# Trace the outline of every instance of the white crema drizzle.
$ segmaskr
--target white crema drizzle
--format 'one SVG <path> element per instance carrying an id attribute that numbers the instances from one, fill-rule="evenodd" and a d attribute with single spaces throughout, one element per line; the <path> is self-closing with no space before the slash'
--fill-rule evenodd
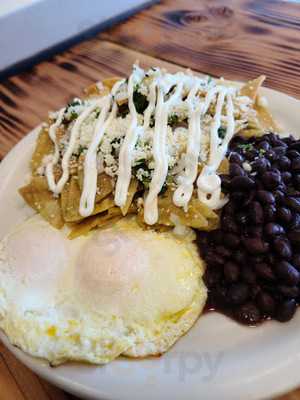
<path id="1" fill-rule="evenodd" d="M 115 117 L 117 112 L 117 104 L 114 97 L 119 88 L 124 82 L 124 80 L 117 82 L 112 89 L 112 91 L 105 102 L 99 116 L 94 130 L 94 134 L 91 142 L 86 154 L 84 162 L 84 175 L 83 190 L 81 195 L 79 212 L 81 216 L 87 217 L 93 213 L 97 188 L 97 152 L 105 131 Z M 109 109 L 113 100 L 111 112 L 109 114 Z"/>
<path id="2" fill-rule="evenodd" d="M 153 74 L 148 90 L 148 105 L 144 113 L 143 123 L 140 123 L 133 99 L 135 87 L 141 83 L 145 76 L 145 72 L 137 66 L 134 66 L 133 72 L 129 78 L 127 88 L 130 123 L 121 146 L 118 161 L 118 169 L 115 193 L 115 204 L 122 207 L 126 202 L 132 171 L 134 152 L 139 136 L 149 129 L 151 118 L 154 114 L 155 122 L 152 140 L 152 151 L 154 166 L 152 177 L 144 204 L 144 220 L 151 225 L 158 221 L 158 197 L 167 178 L 169 165 L 169 158 L 167 142 L 168 130 L 168 119 L 171 107 L 186 102 L 188 110 L 188 135 L 186 152 L 183 157 L 184 163 L 182 171 L 177 178 L 178 186 L 175 191 L 173 197 L 174 204 L 186 210 L 194 190 L 194 184 L 197 180 L 198 199 L 213 209 L 217 209 L 223 206 L 227 200 L 221 194 L 221 181 L 217 171 L 226 153 L 229 143 L 235 132 L 234 107 L 232 98 L 235 89 L 219 85 L 208 88 L 205 98 L 199 97 L 199 92 L 205 81 L 190 74 L 177 73 L 172 75 L 158 69 Z M 57 138 L 57 131 L 63 120 L 65 109 L 60 110 L 56 122 L 49 127 L 49 135 L 54 144 L 54 154 L 46 166 L 46 175 L 49 188 L 53 193 L 60 194 L 69 178 L 69 163 L 80 134 L 81 125 L 92 112 L 99 108 L 100 112 L 95 123 L 93 135 L 85 156 L 83 190 L 81 195 L 79 213 L 84 217 L 91 215 L 94 209 L 97 186 L 97 153 L 107 128 L 117 116 L 118 105 L 115 98 L 121 86 L 125 84 L 125 80 L 120 80 L 114 86 L 110 94 L 89 104 L 80 114 L 71 129 L 69 140 L 61 162 L 62 174 L 60 178 L 56 183 L 53 170 L 59 159 L 59 144 Z M 210 129 L 209 158 L 197 179 L 201 151 L 202 121 L 213 101 L 217 103 Z M 226 131 L 224 139 L 219 138 L 218 132 L 224 118 L 226 122 Z M 226 116 L 222 115 L 225 108 Z"/>

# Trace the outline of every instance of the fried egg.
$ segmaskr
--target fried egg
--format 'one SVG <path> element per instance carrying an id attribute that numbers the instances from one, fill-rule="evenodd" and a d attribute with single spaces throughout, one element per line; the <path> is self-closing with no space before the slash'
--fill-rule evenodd
<path id="1" fill-rule="evenodd" d="M 53 366 L 71 360 L 101 364 L 109 362 L 122 354 L 129 357 L 142 357 L 161 354 L 166 351 L 184 334 L 190 329 L 200 314 L 206 301 L 207 293 L 202 278 L 204 268 L 195 246 L 190 239 L 180 239 L 170 232 L 158 233 L 152 230 L 142 230 L 133 219 L 123 219 L 114 225 L 101 230 L 95 230 L 87 236 L 71 240 L 67 239 L 68 229 L 58 231 L 36 216 L 13 230 L 0 244 L 0 327 L 12 343 L 31 355 L 47 359 Z"/>

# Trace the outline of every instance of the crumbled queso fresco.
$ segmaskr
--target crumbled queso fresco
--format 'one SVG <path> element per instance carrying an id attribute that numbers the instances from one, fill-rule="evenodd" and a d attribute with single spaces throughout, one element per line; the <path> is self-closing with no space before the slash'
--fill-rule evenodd
<path id="1" fill-rule="evenodd" d="M 128 110 L 127 80 L 120 87 L 115 97 L 119 107 L 117 115 L 107 128 L 98 149 L 97 162 L 98 172 L 104 172 L 110 176 L 116 176 L 118 169 L 118 161 L 119 151 L 126 133 L 131 122 L 131 116 Z M 188 106 L 184 88 L 183 95 L 170 109 L 167 131 L 167 151 L 169 159 L 168 182 L 176 183 L 176 177 L 184 167 L 184 158 L 188 137 Z M 134 149 L 132 166 L 133 172 L 137 179 L 147 185 L 151 179 L 154 168 L 152 145 L 155 121 L 155 115 L 152 115 L 149 127 L 141 132 Z M 86 99 L 73 98 L 75 99 L 66 107 L 63 120 L 64 134 L 60 141 L 60 151 L 62 156 L 68 144 L 70 133 L 76 120 L 84 110 L 94 102 L 96 98 Z M 235 124 L 235 134 L 246 127 L 248 122 L 255 119 L 255 113 L 251 99 L 245 96 L 240 96 L 237 89 L 233 97 Z M 156 74 L 156 69 L 151 69 L 145 75 L 141 83 L 135 86 L 133 98 L 138 114 L 138 122 L 142 127 L 144 120 L 144 112 L 149 102 L 150 92 L 149 88 L 153 78 Z M 81 124 L 79 136 L 72 153 L 76 157 L 86 153 L 93 136 L 100 110 L 96 109 Z M 209 153 L 210 129 L 214 119 L 215 104 L 217 96 L 216 96 L 207 113 L 203 116 L 202 125 L 201 147 L 199 163 L 206 161 Z M 199 98 L 203 101 L 208 90 L 217 84 L 215 80 L 210 77 L 206 77 L 199 92 Z M 218 132 L 221 138 L 226 130 L 226 120 L 225 114 L 221 117 L 222 125 Z M 48 115 L 52 124 L 57 117 L 58 112 L 53 112 Z M 47 163 L 43 163 L 39 173 L 43 174 L 43 166 Z"/>

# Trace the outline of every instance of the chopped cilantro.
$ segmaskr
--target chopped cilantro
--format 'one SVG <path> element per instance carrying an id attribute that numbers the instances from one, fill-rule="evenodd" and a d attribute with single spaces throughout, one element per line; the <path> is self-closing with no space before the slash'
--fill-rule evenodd
<path id="1" fill-rule="evenodd" d="M 177 114 L 171 114 L 170 116 L 169 114 L 168 121 L 168 125 L 170 125 L 172 127 L 178 124 L 179 120 L 179 118 Z"/>
<path id="2" fill-rule="evenodd" d="M 133 100 L 136 110 L 139 114 L 142 114 L 148 106 L 149 103 L 146 96 L 140 93 L 136 87 L 139 85 L 136 85 L 133 94 Z"/>
<path id="3" fill-rule="evenodd" d="M 117 118 L 118 117 L 125 118 L 126 116 L 129 112 L 128 103 L 123 103 L 122 105 L 118 106 Z"/>
<path id="4" fill-rule="evenodd" d="M 98 118 L 100 114 L 100 110 L 98 107 L 95 111 L 95 118 Z"/>
<path id="5" fill-rule="evenodd" d="M 80 99 L 76 99 L 76 98 L 69 102 L 65 110 L 63 122 L 64 124 L 68 124 L 70 122 L 74 120 L 78 117 L 78 113 L 76 112 L 72 109 L 73 107 L 81 105 L 81 103 Z"/>
<path id="6" fill-rule="evenodd" d="M 137 179 L 141 182 L 142 182 L 145 188 L 148 190 L 151 179 L 151 171 L 148 166 L 145 159 L 142 158 L 142 159 L 136 161 L 134 166 L 133 167 L 133 172 Z M 142 170 L 143 174 L 140 173 L 138 172 Z"/>
<path id="7" fill-rule="evenodd" d="M 226 128 L 221 126 L 218 130 L 218 134 L 219 138 L 224 139 L 226 134 L 227 130 Z"/>
<path id="8" fill-rule="evenodd" d="M 70 102 L 68 103 L 67 108 L 81 105 L 81 101 L 78 99 L 76 98 L 74 99 Z"/>
<path id="9" fill-rule="evenodd" d="M 150 123 L 149 124 L 150 128 L 154 127 L 155 123 L 155 118 L 153 114 L 150 118 Z"/>
<path id="10" fill-rule="evenodd" d="M 259 150 L 259 156 L 263 156 L 266 152 L 266 150 L 262 148 L 260 149 Z"/>
<path id="11" fill-rule="evenodd" d="M 248 143 L 244 144 L 239 144 L 238 147 L 239 148 L 244 151 L 244 152 L 253 150 L 253 148 L 254 148 L 252 143 Z"/>
<path id="12" fill-rule="evenodd" d="M 79 157 L 86 149 L 87 151 L 87 147 L 80 145 L 79 146 L 78 153 L 77 153 Z"/>

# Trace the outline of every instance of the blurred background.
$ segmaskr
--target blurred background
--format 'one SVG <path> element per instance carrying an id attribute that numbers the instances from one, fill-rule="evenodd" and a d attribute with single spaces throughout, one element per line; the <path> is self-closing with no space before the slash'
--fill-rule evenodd
<path id="1" fill-rule="evenodd" d="M 154 2 L 150 0 L 116 0 L 110 1 L 90 0 L 0 0 L 0 47 L 1 51 L 0 64 L 0 74 L 11 72 L 11 68 L 25 62 L 41 60 L 47 51 L 53 53 L 79 41 L 91 36 L 100 30 L 118 22 Z"/>

